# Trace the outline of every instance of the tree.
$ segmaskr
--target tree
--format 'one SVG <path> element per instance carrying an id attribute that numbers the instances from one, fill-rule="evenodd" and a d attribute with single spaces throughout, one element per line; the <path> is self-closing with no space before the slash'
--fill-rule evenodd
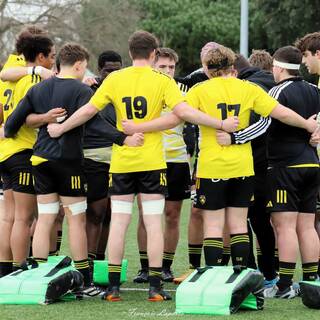
<path id="1" fill-rule="evenodd" d="M 0 59 L 3 60 L 14 50 L 14 43 L 15 36 L 25 24 L 37 24 L 42 26 L 48 30 L 55 40 L 58 45 L 67 40 L 76 40 L 77 38 L 76 30 L 73 22 L 77 13 L 81 7 L 83 0 L 31 0 L 27 1 L 19 0 L 0 0 L 0 47 L 1 45 Z"/>
<path id="2" fill-rule="evenodd" d="M 237 50 L 239 45 L 240 1 L 228 0 L 178 0 L 174 1 L 168 0 L 136 0 L 137 5 L 140 9 L 142 13 L 142 18 L 139 22 L 140 27 L 156 34 L 161 41 L 163 46 L 168 46 L 176 50 L 180 57 L 180 61 L 179 66 L 181 74 L 185 74 L 199 67 L 200 61 L 199 54 L 202 47 L 207 41 L 214 41 L 225 45 Z"/>

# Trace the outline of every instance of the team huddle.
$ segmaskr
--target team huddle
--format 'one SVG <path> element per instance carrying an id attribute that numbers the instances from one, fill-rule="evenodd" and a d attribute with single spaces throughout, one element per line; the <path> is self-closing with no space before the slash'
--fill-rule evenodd
<path id="1" fill-rule="evenodd" d="M 0 130 L 0 172 L 3 185 L 3 203 L 0 219 L 0 278 L 25 267 L 29 256 L 39 264 L 48 262 L 48 256 L 59 254 L 64 216 L 68 223 L 68 242 L 74 266 L 83 275 L 83 285 L 78 294 L 96 296 L 102 291 L 93 284 L 93 260 L 105 260 L 106 247 L 110 285 L 102 294 L 103 300 L 119 302 L 121 265 L 124 254 L 125 240 L 136 196 L 139 209 L 139 220 L 137 234 L 141 268 L 133 281 L 137 283 L 149 283 L 148 301 L 172 300 L 161 284 L 167 282 L 181 283 L 195 269 L 200 267 L 202 250 L 206 266 L 227 266 L 230 259 L 235 267 L 259 269 L 264 277 L 264 296 L 289 299 L 298 295 L 299 291 L 292 281 L 299 249 L 304 281 L 317 281 L 319 273 L 320 231 L 317 222 L 316 211 L 319 183 L 319 160 L 316 147 L 320 141 L 320 93 L 318 87 L 304 80 L 299 74 L 300 64 L 305 63 L 310 73 L 320 75 L 320 33 L 307 34 L 293 45 L 279 48 L 272 57 L 264 50 L 255 50 L 249 60 L 218 43 L 208 42 L 200 52 L 202 67 L 185 77 L 175 77 L 175 68 L 179 59 L 175 50 L 160 47 L 157 37 L 145 31 L 137 31 L 129 39 L 129 50 L 132 66 L 123 68 L 121 55 L 113 51 L 105 51 L 98 57 L 98 78 L 85 77 L 89 54 L 85 48 L 75 43 L 67 43 L 56 53 L 54 43 L 45 30 L 36 26 L 28 26 L 17 35 L 15 53 L 9 56 L 0 73 L 0 97 L 2 126 Z M 188 232 L 189 270 L 181 276 L 174 277 L 172 266 L 179 239 L 179 223 L 183 200 L 192 198 Z M 255 246 L 257 251 L 257 265 L 253 251 Z M 257 237 L 253 246 L 253 231 Z"/>

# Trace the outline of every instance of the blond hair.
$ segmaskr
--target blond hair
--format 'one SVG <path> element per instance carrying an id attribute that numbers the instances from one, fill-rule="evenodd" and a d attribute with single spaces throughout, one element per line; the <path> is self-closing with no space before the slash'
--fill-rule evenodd
<path id="1" fill-rule="evenodd" d="M 207 67 L 209 75 L 212 77 L 218 77 L 227 74 L 231 73 L 233 71 L 233 67 L 236 57 L 235 53 L 229 48 L 222 46 L 217 47 L 219 48 L 208 50 L 208 51 L 203 58 L 203 64 Z"/>

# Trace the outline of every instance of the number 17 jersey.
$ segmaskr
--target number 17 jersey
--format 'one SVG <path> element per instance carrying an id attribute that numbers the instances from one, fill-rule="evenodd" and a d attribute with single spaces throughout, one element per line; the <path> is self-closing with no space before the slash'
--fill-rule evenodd
<path id="1" fill-rule="evenodd" d="M 160 117 L 161 112 L 164 105 L 172 109 L 178 104 L 185 101 L 175 81 L 168 76 L 147 66 L 143 67 L 138 67 L 132 66 L 112 73 L 107 77 L 91 99 L 90 103 L 100 110 L 104 108 L 108 103 L 112 103 L 115 107 L 118 130 L 123 131 L 121 120 L 129 119 L 137 123 L 145 122 Z M 137 172 L 155 170 L 166 168 L 161 132 L 153 132 L 144 134 L 144 144 L 140 147 L 132 147 L 113 145 L 110 172 L 115 173 L 120 173 Z"/>
<path id="2" fill-rule="evenodd" d="M 238 116 L 240 123 L 237 130 L 241 130 L 249 125 L 250 114 L 251 110 L 265 117 L 269 115 L 278 102 L 266 93 L 263 89 L 252 83 L 232 77 L 217 77 L 198 84 L 188 91 L 186 98 L 188 104 L 197 109 L 215 118 L 223 120 L 231 116 Z M 199 146 L 200 150 L 198 159 L 197 178 L 220 179 L 225 179 L 249 176 L 254 175 L 252 152 L 250 143 L 240 145 L 220 146 L 216 139 L 216 130 L 205 126 L 199 126 L 200 130 L 199 141 Z"/>

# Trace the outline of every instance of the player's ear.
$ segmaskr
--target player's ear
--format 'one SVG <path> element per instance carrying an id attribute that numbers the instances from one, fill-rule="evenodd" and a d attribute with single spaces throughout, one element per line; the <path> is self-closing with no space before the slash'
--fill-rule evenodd
<path id="1" fill-rule="evenodd" d="M 319 60 L 320 58 L 320 50 L 316 50 L 315 55 Z"/>

